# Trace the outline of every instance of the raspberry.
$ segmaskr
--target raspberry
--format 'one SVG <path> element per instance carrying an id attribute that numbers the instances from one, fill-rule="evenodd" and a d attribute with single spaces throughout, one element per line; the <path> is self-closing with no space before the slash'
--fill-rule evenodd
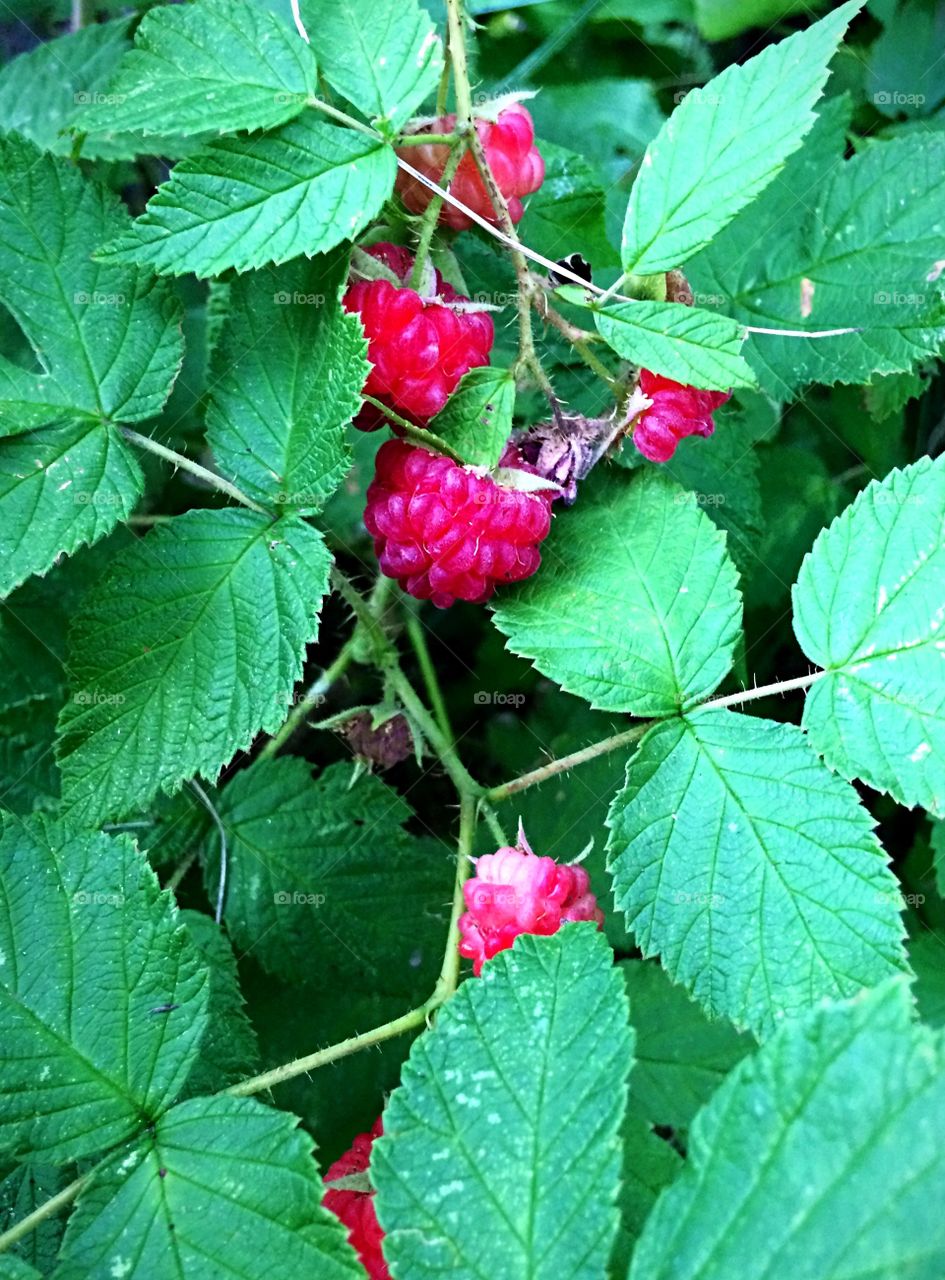
<path id="1" fill-rule="evenodd" d="M 389 440 L 378 450 L 375 477 L 368 489 L 364 523 L 372 536 L 382 571 L 413 596 L 445 609 L 458 599 L 480 604 L 490 598 L 498 584 L 515 582 L 531 576 L 541 564 L 538 545 L 550 532 L 552 491 L 525 492 L 499 484 L 490 475 L 399 440 Z M 501 462 L 505 466 L 519 466 L 517 451 L 509 447 Z"/>
<path id="2" fill-rule="evenodd" d="M 714 432 L 713 412 L 730 398 L 731 392 L 704 391 L 676 382 L 643 368 L 639 382 L 640 389 L 653 403 L 640 414 L 633 432 L 634 443 L 642 455 L 651 461 L 659 463 L 667 462 L 673 455 L 680 440 L 691 435 L 709 436 Z"/>
<path id="3" fill-rule="evenodd" d="M 478 976 L 486 959 L 509 947 L 520 934 L 527 933 L 545 936 L 555 933 L 564 921 L 595 921 L 601 928 L 604 917 L 590 888 L 588 875 L 581 866 L 557 864 L 551 857 L 539 857 L 533 853 L 520 826 L 517 846 L 504 848 L 476 859 L 476 875 L 464 884 L 464 898 L 468 909 L 460 919 L 460 955 L 473 960 L 474 973 Z"/>
<path id="4" fill-rule="evenodd" d="M 521 197 L 538 190 L 544 179 L 544 162 L 534 143 L 534 124 L 525 106 L 517 104 L 500 111 L 495 122 L 477 118 L 475 125 L 491 171 L 507 203 L 511 220 L 517 224 L 524 214 Z M 450 194 L 488 221 L 495 224 L 497 217 L 472 155 L 466 152 L 448 189 Z M 436 183 L 442 177 L 449 155 L 449 147 L 441 143 L 405 147 L 399 155 Z M 414 213 L 423 213 L 434 194 L 409 173 L 398 170 L 397 188 L 407 209 Z M 442 224 L 461 231 L 473 225 L 471 219 L 458 209 L 444 202 L 439 219 Z M 431 122 L 423 131 L 438 134 L 453 132 L 457 116 L 449 115 Z"/>
<path id="5" fill-rule="evenodd" d="M 384 1234 L 378 1222 L 374 1205 L 374 1193 L 349 1190 L 327 1190 L 322 1202 L 348 1229 L 348 1239 L 357 1253 L 371 1280 L 390 1280 L 390 1274 L 383 1256 L 382 1245 Z M 349 1150 L 332 1165 L 326 1175 L 326 1182 L 366 1171 L 369 1165 L 374 1140 L 383 1133 L 382 1117 L 378 1117 L 370 1132 L 358 1135 Z"/>
<path id="6" fill-rule="evenodd" d="M 488 364 L 494 336 L 493 320 L 487 312 L 462 309 L 467 300 L 434 272 L 435 297 L 424 297 L 404 284 L 397 286 L 385 279 L 357 281 L 349 286 L 342 301 L 347 312 L 359 313 L 369 344 L 368 357 L 373 366 L 363 391 L 387 404 L 403 416 L 421 425 L 440 411 L 462 377 L 469 369 Z M 379 243 L 366 251 L 389 267 L 403 283 L 408 280 L 414 263 L 411 254 L 401 246 Z M 384 417 L 370 404 L 359 414 L 356 425 L 368 431 L 378 428 Z"/>

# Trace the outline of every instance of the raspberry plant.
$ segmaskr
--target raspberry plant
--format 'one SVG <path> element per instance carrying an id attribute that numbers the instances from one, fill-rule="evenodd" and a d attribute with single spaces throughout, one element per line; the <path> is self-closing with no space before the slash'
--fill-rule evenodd
<path id="1" fill-rule="evenodd" d="M 945 89 L 933 3 L 818 6 L 752 0 L 576 3 L 569 0 L 210 0 L 130 6 L 29 0 L 0 20 L 0 513 L 0 1279 L 225 1280 L 246 1277 L 544 1280 L 938 1280 L 945 1272 L 945 950 L 945 463 L 940 457 Z"/>

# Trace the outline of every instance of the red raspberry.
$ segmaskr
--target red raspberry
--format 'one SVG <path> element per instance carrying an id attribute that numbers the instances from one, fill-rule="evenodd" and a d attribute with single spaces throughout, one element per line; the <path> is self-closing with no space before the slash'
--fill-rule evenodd
<path id="1" fill-rule="evenodd" d="M 581 866 L 557 864 L 551 857 L 539 857 L 533 853 L 520 826 L 518 844 L 476 859 L 476 875 L 464 884 L 464 898 L 468 909 L 460 919 L 460 955 L 473 960 L 474 974 L 479 975 L 486 960 L 512 945 L 516 937 L 523 933 L 545 936 L 556 933 L 564 921 L 595 921 L 601 928 L 604 917 L 590 888 L 588 875 Z"/>
<path id="2" fill-rule="evenodd" d="M 544 162 L 534 143 L 534 124 L 525 106 L 517 104 L 500 111 L 495 123 L 479 118 L 475 123 L 490 169 L 507 203 L 511 220 L 516 224 L 524 214 L 521 197 L 538 190 L 544 179 Z M 448 189 L 450 194 L 488 221 L 494 223 L 498 220 L 472 155 L 466 152 Z M 449 157 L 449 147 L 443 144 L 426 144 L 401 149 L 401 157 L 435 182 L 439 182 Z M 419 215 L 428 205 L 434 193 L 410 174 L 398 170 L 397 188 L 408 210 Z M 439 219 L 442 224 L 460 230 L 473 226 L 472 220 L 458 209 L 444 202 Z M 449 115 L 436 120 L 422 131 L 438 134 L 453 132 L 457 116 Z"/>
<path id="3" fill-rule="evenodd" d="M 553 491 L 525 492 L 497 483 L 490 475 L 399 440 L 389 440 L 378 450 L 375 477 L 368 489 L 364 522 L 373 539 L 382 571 L 413 596 L 445 609 L 458 599 L 480 604 L 489 599 L 498 584 L 515 582 L 531 576 L 541 564 L 538 544 L 549 534 Z M 508 449 L 501 462 L 505 466 L 519 466 L 516 450 Z"/>
<path id="4" fill-rule="evenodd" d="M 384 1233 L 378 1222 L 374 1205 L 374 1191 L 326 1190 L 322 1204 L 338 1217 L 348 1229 L 348 1239 L 357 1253 L 371 1280 L 390 1280 L 390 1274 L 383 1256 L 382 1247 Z M 326 1175 L 326 1182 L 366 1171 L 369 1165 L 374 1140 L 383 1133 L 382 1117 L 378 1117 L 370 1132 L 358 1135 L 349 1150 L 332 1165 Z"/>
<path id="5" fill-rule="evenodd" d="M 730 398 L 731 392 L 704 391 L 676 382 L 643 368 L 639 381 L 640 389 L 653 403 L 640 414 L 633 432 L 634 443 L 642 455 L 653 462 L 664 463 L 672 457 L 681 439 L 693 435 L 709 436 L 714 432 L 713 412 Z"/>
<path id="6" fill-rule="evenodd" d="M 488 364 L 494 337 L 493 317 L 485 311 L 464 310 L 460 304 L 469 303 L 434 271 L 435 296 L 426 298 L 404 284 L 397 286 L 384 279 L 355 282 L 348 287 L 342 302 L 347 311 L 359 314 L 369 342 L 368 357 L 373 366 L 363 391 L 389 405 L 403 416 L 422 425 L 441 410 L 461 378 L 469 369 Z M 389 267 L 403 283 L 408 280 L 414 263 L 409 251 L 400 246 L 379 243 L 366 251 Z M 360 413 L 355 424 L 365 430 L 374 430 L 383 423 L 383 416 L 369 404 Z"/>

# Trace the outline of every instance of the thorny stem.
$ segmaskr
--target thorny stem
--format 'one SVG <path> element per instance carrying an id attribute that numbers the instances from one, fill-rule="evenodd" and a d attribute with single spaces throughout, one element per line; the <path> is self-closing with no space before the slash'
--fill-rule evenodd
<path id="1" fill-rule="evenodd" d="M 135 431 L 129 427 L 121 426 L 120 430 L 125 439 L 142 449 L 155 455 L 177 467 L 188 472 L 229 497 L 259 514 L 272 517 L 272 513 L 264 509 L 234 485 L 184 456 Z"/>
<path id="2" fill-rule="evenodd" d="M 355 659 L 356 653 L 356 641 L 353 635 L 345 644 L 336 658 L 323 672 L 321 676 L 306 690 L 302 698 L 293 708 L 285 723 L 271 739 L 267 742 L 259 753 L 258 759 L 269 759 L 275 756 L 292 736 L 311 712 L 320 705 L 333 685 L 341 678 Z"/>
<path id="3" fill-rule="evenodd" d="M 64 1188 L 10 1228 L 0 1236 L 0 1255 L 42 1224 L 47 1219 L 54 1216 L 74 1201 L 91 1178 L 91 1170 Z"/>
<path id="4" fill-rule="evenodd" d="M 620 733 L 599 741 L 567 756 L 550 761 L 545 765 L 486 791 L 484 799 L 488 803 L 498 803 L 518 793 L 591 760 L 637 741 L 658 721 L 651 720 L 641 722 Z M 691 710 L 708 710 L 740 705 L 761 698 L 807 688 L 827 673 L 819 669 L 805 676 L 741 691 L 708 701 Z"/>
<path id="5" fill-rule="evenodd" d="M 423 214 L 414 263 L 410 279 L 410 286 L 416 290 L 420 285 L 433 237 L 444 201 L 442 195 L 434 195 Z M 444 188 L 448 188 L 466 151 L 466 138 L 457 138 L 454 142 L 439 181 Z"/>
<path id="6" fill-rule="evenodd" d="M 415 610 L 408 605 L 406 616 L 406 630 L 417 660 L 428 698 L 440 729 L 447 738 L 453 741 L 454 735 L 451 727 L 448 713 L 435 667 L 432 661 L 423 626 Z"/>
<path id="7" fill-rule="evenodd" d="M 450 63 L 451 63 L 457 112 L 457 130 L 461 132 L 470 125 L 473 116 L 471 91 L 466 50 L 464 25 L 465 21 L 462 0 L 447 0 L 447 9 Z"/>

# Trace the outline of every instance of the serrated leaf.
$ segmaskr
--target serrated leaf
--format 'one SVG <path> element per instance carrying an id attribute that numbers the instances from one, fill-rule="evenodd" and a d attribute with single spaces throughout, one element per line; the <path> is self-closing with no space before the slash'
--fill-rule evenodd
<path id="1" fill-rule="evenodd" d="M 60 821 L 40 816 L 24 820 L 3 814 L 0 838 L 0 876 L 6 908 L 0 920 L 0 948 L 8 961 L 0 970 L 0 1007 L 5 1063 L 0 1095 L 0 1139 L 5 1150 L 55 1163 L 99 1152 L 138 1131 L 144 1117 L 167 1105 L 179 1092 L 196 1056 L 206 1022 L 207 978 L 167 895 L 161 895 L 154 875 L 128 838 L 78 832 Z"/>
<path id="2" fill-rule="evenodd" d="M 828 772 L 798 728 L 721 709 L 709 709 L 652 728 L 628 764 L 626 789 L 615 798 L 608 818 L 610 863 L 616 900 L 646 957 L 658 952 L 669 977 L 688 986 L 707 1012 L 765 1036 L 785 1016 L 796 1016 L 826 996 L 847 996 L 905 968 L 898 886 L 873 831 L 874 822 L 850 787 Z"/>
<path id="3" fill-rule="evenodd" d="M 306 0 L 301 9 L 326 81 L 370 119 L 384 121 L 391 130 L 400 128 L 436 88 L 443 68 L 442 46 L 431 20 L 415 0 L 398 0 L 395 5 L 386 0 Z"/>
<path id="4" fill-rule="evenodd" d="M 705 389 L 728 390 L 734 386 L 753 386 L 756 380 L 753 370 L 740 353 L 745 341 L 745 329 L 726 317 L 676 303 L 637 301 L 632 303 L 615 303 L 594 312 L 595 323 L 602 337 L 619 355 L 635 364 L 682 383 Z"/>
<path id="5" fill-rule="evenodd" d="M 945 162 L 945 135 L 927 133 L 874 143 L 844 162 L 842 130 L 836 138 L 835 122 L 843 104 L 825 113 L 825 127 L 811 138 L 812 155 L 799 154 L 758 204 L 745 211 L 691 267 L 693 287 L 715 297 L 739 323 L 764 327 L 819 331 L 852 326 L 856 332 L 828 338 L 802 339 L 765 334 L 751 335 L 745 353 L 764 385 L 780 397 L 808 383 L 868 383 L 880 375 L 905 371 L 938 351 L 945 340 L 945 310 L 938 273 L 942 256 L 941 175 Z"/>
<path id="6" fill-rule="evenodd" d="M 595 270 L 618 264 L 619 258 L 608 239 L 605 221 L 606 195 L 600 173 L 583 155 L 540 139 L 538 145 L 546 167 L 542 186 L 528 198 L 522 234 L 528 246 L 554 261 L 575 252 L 581 253 Z M 530 103 L 535 112 L 539 98 Z M 541 97 L 547 92 L 543 86 Z"/>
<path id="7" fill-rule="evenodd" d="M 908 986 L 894 980 L 854 1001 L 817 1010 L 800 1021 L 786 1024 L 768 1044 L 738 1067 L 695 1121 L 686 1167 L 650 1216 L 635 1255 L 630 1280 L 844 1280 L 868 1276 L 873 1280 L 936 1280 L 945 1265 L 945 1225 L 939 1207 L 945 1179 L 945 1060 L 941 1037 L 912 1022 Z"/>
<path id="8" fill-rule="evenodd" d="M 623 1151 L 623 1165 L 619 1198 L 621 1225 L 612 1253 L 608 1276 L 615 1280 L 625 1280 L 633 1249 L 660 1193 L 675 1180 L 683 1166 L 683 1159 L 674 1146 L 660 1136 L 631 1108 L 625 1119 L 622 1133 Z"/>
<path id="9" fill-rule="evenodd" d="M 515 399 L 515 382 L 509 370 L 485 367 L 472 369 L 467 372 L 443 409 L 430 423 L 430 429 L 450 444 L 471 465 L 492 468 L 497 465 L 511 434 Z"/>
<path id="10" fill-rule="evenodd" d="M 567 924 L 553 937 L 520 936 L 513 949 L 491 959 L 478 980 L 467 982 L 439 1014 L 435 1028 L 417 1040 L 384 1114 L 384 1136 L 374 1144 L 371 1165 L 379 1219 L 386 1233 L 384 1251 L 395 1274 L 419 1280 L 448 1273 L 460 1280 L 536 1280 L 540 1277 L 599 1279 L 618 1225 L 615 1205 L 621 1157 L 618 1133 L 626 1098 L 625 1080 L 633 1052 L 625 995 L 606 940 L 587 924 Z M 570 1229 L 580 1221 L 580 1247 Z"/>
<path id="11" fill-rule="evenodd" d="M 144 479 L 136 459 L 113 426 L 84 421 L 51 427 L 0 440 L 0 598 L 33 574 L 44 574 L 62 554 L 71 554 L 81 545 L 99 540 L 130 515 L 143 493 Z"/>
<path id="12" fill-rule="evenodd" d="M 627 985 L 632 1021 L 636 1036 L 635 1062 L 631 1078 L 631 1108 L 651 1123 L 676 1129 L 688 1127 L 699 1108 L 706 1103 L 729 1071 L 755 1046 L 751 1036 L 738 1033 L 726 1019 L 710 1020 L 682 987 L 674 985 L 657 964 L 631 959 L 620 966 Z"/>
<path id="13" fill-rule="evenodd" d="M 129 1150 L 120 1151 L 96 1171 L 90 1186 L 82 1192 L 69 1224 L 55 1280 L 87 1280 L 115 1275 L 164 1280 L 246 1280 L 251 1258 L 264 1262 L 267 1280 L 296 1280 L 304 1275 L 324 1280 L 357 1280 L 363 1274 L 339 1220 L 319 1205 L 323 1190 L 312 1153 L 312 1143 L 294 1117 L 266 1107 L 251 1098 L 218 1097 L 183 1102 L 156 1121 L 151 1132 Z"/>
<path id="14" fill-rule="evenodd" d="M 5 1231 L 30 1214 L 63 1189 L 67 1182 L 66 1171 L 51 1165 L 19 1164 L 0 1183 L 0 1229 Z M 34 1230 L 13 1246 L 20 1261 L 38 1269 L 34 1274 L 46 1275 L 54 1268 L 64 1228 L 64 1222 L 55 1215 L 38 1221 Z M 11 1260 L 10 1255 L 5 1255 L 4 1261 Z M 7 1274 L 0 1270 L 0 1277 Z"/>
<path id="15" fill-rule="evenodd" d="M 309 261 L 302 259 L 279 268 L 263 268 L 231 285 L 229 312 L 214 351 L 210 377 L 210 399 L 207 411 L 207 438 L 220 470 L 258 501 L 294 509 L 305 515 L 318 510 L 337 488 L 351 463 L 345 429 L 361 406 L 360 392 L 371 369 L 365 357 L 366 345 L 358 319 L 340 309 L 339 293 L 347 271 L 347 254 L 338 252 Z"/>
<path id="16" fill-rule="evenodd" d="M 41 1280 L 41 1273 L 32 1266 L 16 1256 L 7 1255 L 0 1257 L 0 1280 Z"/>
<path id="17" fill-rule="evenodd" d="M 197 1059 L 187 1078 L 186 1091 L 187 1096 L 216 1093 L 258 1069 L 259 1052 L 255 1031 L 248 1017 L 240 987 L 236 961 L 230 942 L 212 917 L 196 911 L 182 911 L 180 918 L 192 943 L 209 975 L 209 990 L 207 1025 Z"/>
<path id="18" fill-rule="evenodd" d="M 586 490 L 565 524 L 557 523 L 543 549 L 542 572 L 518 589 L 503 594 L 494 614 L 497 627 L 508 637 L 508 649 L 532 660 L 540 672 L 598 708 L 642 715 L 670 715 L 712 693 L 729 669 L 742 617 L 736 571 L 725 552 L 724 537 L 685 492 L 656 472 L 632 476 L 611 474 Z"/>
<path id="19" fill-rule="evenodd" d="M 370 774 L 354 780 L 351 765 L 332 764 L 314 781 L 308 762 L 292 756 L 259 762 L 236 776 L 221 793 L 216 803 L 228 836 L 228 867 L 225 918 L 231 937 L 267 969 L 297 983 L 302 975 L 311 985 L 411 993 L 419 981 L 434 980 L 448 924 L 444 915 L 452 874 L 446 850 L 408 835 L 402 828 L 412 812 L 398 794 Z M 215 841 L 207 872 L 208 887 L 216 888 L 218 872 L 218 847 Z"/>
<path id="20" fill-rule="evenodd" d="M 857 777 L 909 806 L 917 804 L 945 816 L 945 634 L 941 630 L 945 614 L 945 456 L 934 462 L 927 457 L 870 485 L 820 536 L 803 564 L 793 595 L 795 633 L 806 655 L 827 672 L 807 692 L 803 725 L 827 762 L 847 778 Z"/>
<path id="21" fill-rule="evenodd" d="M 115 195 L 102 186 L 85 180 L 76 168 L 41 152 L 24 140 L 11 136 L 0 138 L 0 297 L 30 341 L 40 365 L 35 372 L 0 358 L 0 435 L 8 435 L 77 414 L 129 422 L 155 416 L 164 404 L 179 368 L 183 353 L 179 302 L 168 285 L 132 268 L 92 263 L 90 255 L 102 240 L 116 236 L 129 225 L 129 218 Z"/>
<path id="22" fill-rule="evenodd" d="M 76 618 L 70 638 L 71 697 L 62 714 L 58 749 L 66 804 L 86 821 L 121 815 L 146 804 L 161 789 L 173 791 L 182 780 L 201 774 L 211 781 L 238 750 L 247 748 L 258 731 L 274 732 L 284 721 L 291 690 L 301 674 L 305 646 L 316 637 L 319 604 L 326 591 L 330 559 L 320 534 L 294 517 L 274 522 L 247 510 L 193 510 L 159 526 L 112 561 L 109 571 Z"/>
<path id="23" fill-rule="evenodd" d="M 393 150 L 369 137 L 303 116 L 271 132 L 247 137 L 219 139 L 180 163 L 128 231 L 99 250 L 99 261 L 148 265 L 159 273 L 212 276 L 231 268 L 241 271 L 303 255 L 312 256 L 353 238 L 374 218 L 392 191 L 397 166 Z"/>
<path id="24" fill-rule="evenodd" d="M 648 148 L 631 193 L 623 231 L 622 256 L 625 270 L 642 275 L 676 268 L 703 247 L 768 185 L 814 123 L 813 105 L 822 94 L 829 64 L 849 22 L 861 6 L 861 0 L 850 0 L 811 27 L 769 47 L 743 65 L 732 65 L 706 85 L 687 94 Z"/>
<path id="25" fill-rule="evenodd" d="M 101 102 L 93 101 L 78 117 L 76 127 L 93 135 L 118 131 L 139 131 L 146 134 L 226 133 L 238 130 L 272 128 L 299 114 L 318 86 L 316 61 L 311 48 L 273 14 L 246 0 L 198 0 L 183 6 L 162 5 L 148 12 L 136 32 L 134 49 L 125 55 Z"/>

